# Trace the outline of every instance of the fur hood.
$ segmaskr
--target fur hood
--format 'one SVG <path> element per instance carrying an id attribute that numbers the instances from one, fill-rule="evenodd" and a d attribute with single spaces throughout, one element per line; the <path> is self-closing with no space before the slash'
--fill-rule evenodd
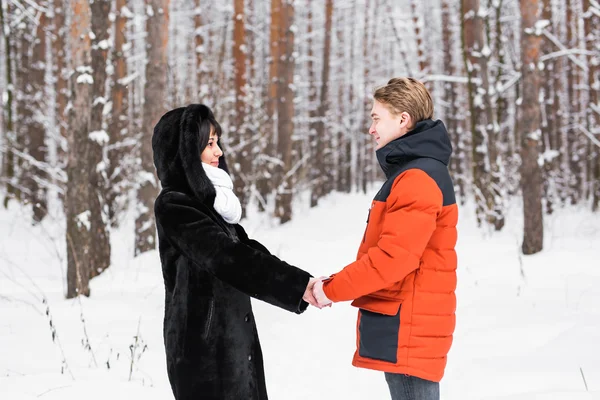
<path id="1" fill-rule="evenodd" d="M 201 127 L 211 124 L 211 120 L 215 120 L 210 108 L 202 104 L 192 104 L 185 107 L 181 107 L 170 111 L 163 115 L 155 127 L 152 140 L 154 163 L 162 187 L 187 194 L 210 206 L 214 203 L 215 193 L 214 186 L 204 171 L 201 162 L 200 155 L 204 149 L 200 149 L 199 134 Z M 221 155 L 218 167 L 228 172 L 225 157 Z"/>

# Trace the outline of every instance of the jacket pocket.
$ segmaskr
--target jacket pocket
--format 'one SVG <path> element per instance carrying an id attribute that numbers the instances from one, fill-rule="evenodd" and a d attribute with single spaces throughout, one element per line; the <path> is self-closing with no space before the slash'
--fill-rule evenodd
<path id="1" fill-rule="evenodd" d="M 360 309 L 359 335 L 360 339 L 359 344 L 359 355 L 363 357 L 393 363 L 397 363 L 397 357 L 400 323 L 400 315 L 401 305 L 396 315 L 391 316 Z"/>

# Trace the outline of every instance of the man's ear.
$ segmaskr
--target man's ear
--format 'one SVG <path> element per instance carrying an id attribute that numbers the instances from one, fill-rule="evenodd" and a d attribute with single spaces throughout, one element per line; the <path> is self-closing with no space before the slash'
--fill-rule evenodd
<path id="1" fill-rule="evenodd" d="M 400 115 L 400 123 L 402 128 L 404 128 L 409 129 L 412 125 L 412 119 L 410 115 L 406 112 L 402 112 Z"/>

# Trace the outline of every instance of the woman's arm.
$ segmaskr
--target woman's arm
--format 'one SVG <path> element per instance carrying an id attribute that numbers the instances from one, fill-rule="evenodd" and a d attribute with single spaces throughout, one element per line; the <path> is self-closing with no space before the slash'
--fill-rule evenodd
<path id="1" fill-rule="evenodd" d="M 155 214 L 159 227 L 168 242 L 190 260 L 193 266 L 207 270 L 223 281 L 251 296 L 292 312 L 300 313 L 305 310 L 307 305 L 302 299 L 310 279 L 310 274 L 249 246 L 240 241 L 234 241 L 207 215 L 194 207 L 194 200 L 181 193 L 169 192 L 158 197 L 155 203 Z"/>
<path id="2" fill-rule="evenodd" d="M 238 236 L 243 243 L 250 247 L 263 253 L 268 255 L 272 255 L 268 249 L 263 245 L 259 242 L 253 239 L 250 239 L 242 226 L 237 223 L 234 227 Z"/>

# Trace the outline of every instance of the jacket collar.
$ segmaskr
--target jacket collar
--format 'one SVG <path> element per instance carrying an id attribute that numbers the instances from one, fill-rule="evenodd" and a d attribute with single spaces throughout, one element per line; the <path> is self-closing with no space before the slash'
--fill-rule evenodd
<path id="1" fill-rule="evenodd" d="M 414 129 L 399 138 L 392 141 L 380 149 L 375 152 L 379 163 L 388 180 L 400 168 L 410 161 L 419 158 L 431 158 L 439 161 L 448 166 L 452 150 L 452 146 L 446 128 L 441 120 L 435 120 L 428 119 L 419 122 L 415 125 Z"/>

